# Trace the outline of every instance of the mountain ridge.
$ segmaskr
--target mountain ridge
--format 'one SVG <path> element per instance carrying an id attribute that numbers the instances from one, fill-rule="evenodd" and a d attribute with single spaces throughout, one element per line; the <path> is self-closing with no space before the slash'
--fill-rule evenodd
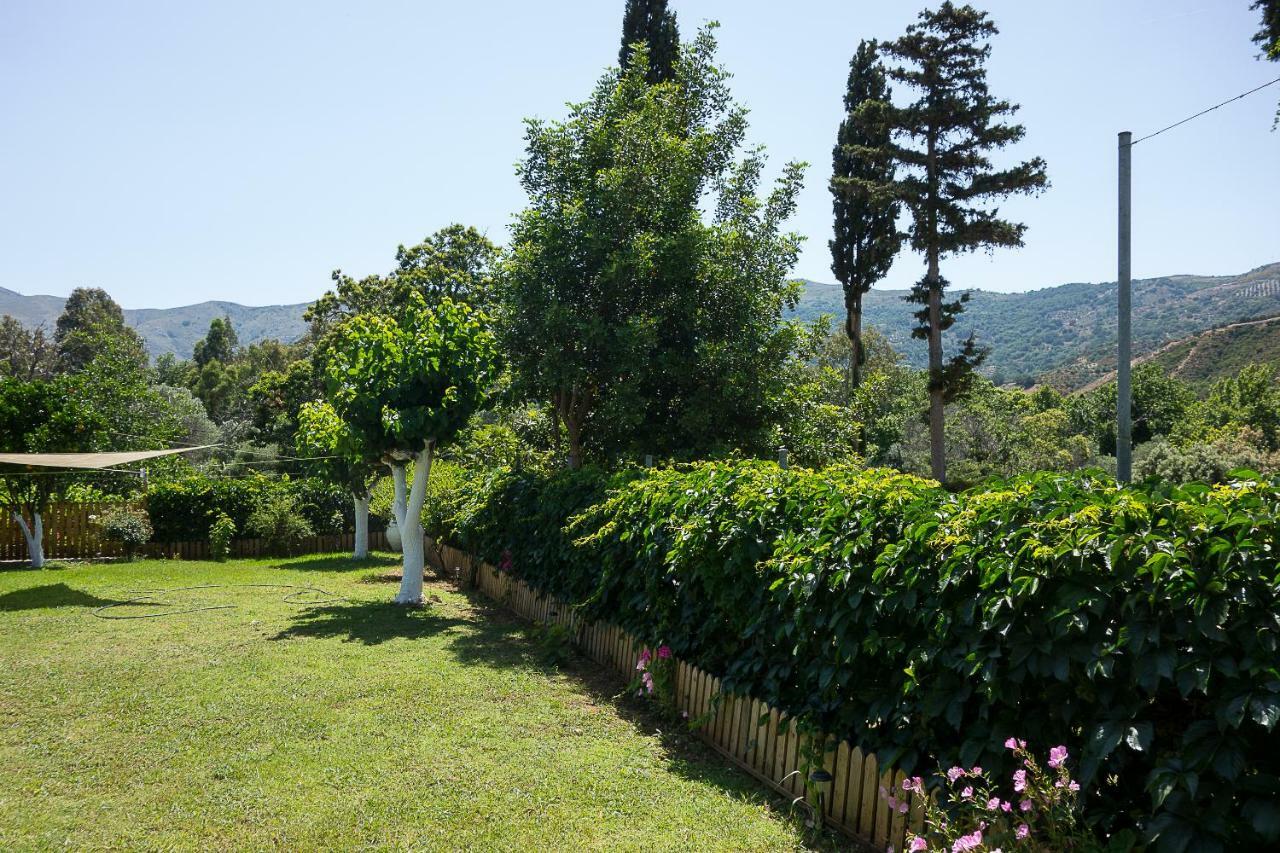
<path id="1" fill-rule="evenodd" d="M 1068 390 L 1087 384 L 1115 369 L 1116 282 L 1074 282 L 1018 293 L 971 290 L 966 310 L 944 337 L 944 348 L 953 352 L 970 333 L 993 350 L 983 371 L 998 382 L 1031 385 L 1050 373 L 1055 384 Z M 1230 324 L 1280 315 L 1280 261 L 1236 275 L 1205 276 L 1185 274 L 1138 280 L 1134 282 L 1134 356 L 1142 356 L 1178 340 Z M 220 300 L 209 301 L 167 309 L 124 309 L 126 321 L 139 331 L 153 357 L 167 352 L 186 359 L 215 317 L 230 317 L 243 345 L 271 338 L 291 343 L 307 331 L 302 315 L 310 303 L 251 306 Z M 926 346 L 911 337 L 913 307 L 902 301 L 909 291 L 873 289 L 864 298 L 864 323 L 879 330 L 913 367 L 926 365 Z M 0 314 L 12 315 L 25 325 L 52 329 L 66 299 L 59 296 L 25 294 L 0 286 Z M 787 317 L 811 322 L 824 313 L 843 317 L 843 292 L 838 285 L 801 279 L 805 286 L 799 302 Z"/>

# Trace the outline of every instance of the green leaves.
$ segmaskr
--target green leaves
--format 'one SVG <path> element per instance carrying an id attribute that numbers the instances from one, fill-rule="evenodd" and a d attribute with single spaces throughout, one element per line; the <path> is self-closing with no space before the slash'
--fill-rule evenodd
<path id="1" fill-rule="evenodd" d="M 1280 797 L 1280 661 L 1280 584 L 1273 557 L 1280 545 L 1280 482 L 1244 481 L 1212 488 L 1119 488 L 1105 475 L 1043 473 L 952 494 L 923 479 L 884 470 L 782 470 L 770 463 L 739 460 L 628 472 L 609 482 L 598 472 L 544 476 L 503 472 L 483 482 L 459 480 L 453 488 L 465 494 L 452 538 L 494 563 L 509 550 L 517 572 L 531 583 L 638 635 L 662 638 L 683 658 L 723 677 L 727 690 L 760 698 L 808 725 L 882 754 L 901 753 L 905 761 L 978 763 L 1002 773 L 1013 769 L 1000 745 L 1011 734 L 1041 743 L 1086 743 L 1079 772 L 1089 791 L 1087 811 L 1112 830 L 1134 825 L 1169 847 L 1244 849 L 1269 837 L 1275 815 L 1264 806 Z"/>

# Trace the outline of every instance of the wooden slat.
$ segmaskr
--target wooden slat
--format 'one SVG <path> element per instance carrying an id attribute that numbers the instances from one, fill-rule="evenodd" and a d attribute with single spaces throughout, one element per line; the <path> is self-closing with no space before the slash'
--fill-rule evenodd
<path id="1" fill-rule="evenodd" d="M 879 788 L 882 787 L 887 791 L 892 794 L 894 779 L 892 770 L 886 770 L 880 774 L 876 795 L 879 801 L 877 802 L 874 829 L 872 837 L 873 843 L 885 848 L 890 842 L 891 811 L 886 800 L 880 794 Z"/>
<path id="2" fill-rule="evenodd" d="M 832 773 L 833 777 L 827 807 L 827 816 L 838 824 L 844 825 L 847 803 L 847 795 L 850 765 L 850 749 L 847 741 L 841 741 L 838 745 L 834 755 L 834 769 Z"/>
<path id="3" fill-rule="evenodd" d="M 892 789 L 896 798 L 901 802 L 898 809 L 892 810 L 888 843 L 899 850 L 904 848 L 903 841 L 905 837 L 907 817 L 907 811 L 909 811 L 910 795 L 904 791 L 901 783 L 907 778 L 900 769 L 893 774 L 894 784 Z"/>
<path id="4" fill-rule="evenodd" d="M 863 757 L 862 788 L 859 809 L 859 814 L 857 830 L 859 835 L 868 839 L 872 838 L 874 834 L 876 812 L 880 798 L 878 790 L 879 782 L 879 776 L 877 762 L 874 754 L 867 753 Z"/>

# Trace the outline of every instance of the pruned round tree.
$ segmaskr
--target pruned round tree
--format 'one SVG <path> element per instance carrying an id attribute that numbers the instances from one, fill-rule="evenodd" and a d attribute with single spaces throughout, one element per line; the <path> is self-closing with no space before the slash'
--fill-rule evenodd
<path id="1" fill-rule="evenodd" d="M 331 406 L 351 437 L 368 455 L 389 466 L 396 488 L 394 515 L 403 540 L 403 577 L 397 603 L 414 605 L 422 601 L 424 547 L 421 514 L 435 449 L 452 438 L 484 400 L 497 374 L 497 351 L 484 314 L 446 297 L 429 306 L 421 293 L 409 293 L 396 316 L 360 314 L 341 322 L 332 332 L 324 355 L 323 372 Z M 412 481 L 407 475 L 412 463 Z"/>

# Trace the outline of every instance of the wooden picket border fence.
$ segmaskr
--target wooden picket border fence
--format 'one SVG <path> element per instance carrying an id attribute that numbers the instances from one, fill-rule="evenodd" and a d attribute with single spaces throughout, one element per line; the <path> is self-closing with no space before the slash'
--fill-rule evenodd
<path id="1" fill-rule="evenodd" d="M 676 710 L 686 712 L 690 720 L 706 720 L 696 731 L 700 738 L 731 762 L 788 799 L 804 799 L 815 813 L 820 810 L 824 821 L 871 851 L 905 850 L 907 831 L 922 832 L 925 802 L 919 794 L 902 792 L 901 784 L 906 774 L 892 768 L 881 768 L 876 756 L 839 739 L 824 754 L 823 768 L 833 779 L 818 796 L 806 790 L 802 757 L 805 742 L 794 726 L 782 731 L 787 715 L 759 700 L 721 693 L 721 679 L 675 658 Z M 529 621 L 563 625 L 584 655 L 631 681 L 636 675 L 636 664 L 644 644 L 613 624 L 583 621 L 572 607 L 455 548 L 428 540 L 427 552 L 438 569 L 463 584 L 469 584 Z M 891 809 L 879 791 L 883 786 L 909 805 L 907 814 Z"/>
<path id="2" fill-rule="evenodd" d="M 45 553 L 46 559 L 86 559 L 123 557 L 124 552 L 121 543 L 104 540 L 95 518 L 110 510 L 120 507 L 120 503 L 74 503 L 70 504 L 54 504 L 43 517 Z M 169 543 L 151 542 L 138 548 L 138 556 L 192 560 L 209 559 L 209 544 L 207 540 L 192 540 Z M 26 541 L 18 524 L 7 512 L 0 524 L 0 560 L 24 560 L 28 558 Z M 354 549 L 354 533 L 306 536 L 293 551 L 295 555 L 338 552 Z M 257 538 L 238 538 L 231 541 L 231 558 L 241 558 L 271 556 L 264 540 Z M 372 550 L 390 550 L 383 531 L 369 531 L 369 545 Z"/>

